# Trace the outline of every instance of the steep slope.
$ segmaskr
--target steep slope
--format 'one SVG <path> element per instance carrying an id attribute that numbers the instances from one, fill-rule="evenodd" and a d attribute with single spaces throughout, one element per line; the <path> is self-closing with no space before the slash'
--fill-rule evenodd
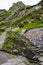
<path id="1" fill-rule="evenodd" d="M 39 55 L 41 55 L 37 53 L 41 53 L 40 52 L 39 48 L 37 48 L 39 46 L 36 45 L 35 47 L 33 43 L 35 42 L 31 42 L 30 39 L 25 38 L 27 37 L 24 37 L 25 34 L 28 38 L 28 34 L 29 34 L 33 41 L 33 35 L 34 37 L 34 39 L 37 41 L 36 39 L 39 38 L 40 35 L 36 33 L 38 32 L 36 30 L 33 34 L 32 32 L 32 36 L 31 33 L 28 33 L 28 29 L 29 30 L 35 28 L 39 28 L 43 27 L 43 1 L 42 1 L 36 5 L 34 6 L 26 6 L 20 1 L 21 2 L 14 3 L 11 8 L 7 11 L 5 10 L 1 10 L 0 15 L 1 18 L 2 16 L 2 19 L 0 19 L 0 33 L 1 37 L 0 38 L 0 43 L 3 44 L 2 49 L 3 50 L 9 53 L 15 54 L 18 55 L 22 55 L 26 57 L 31 61 L 29 62 L 34 62 L 34 63 L 38 62 L 39 63 L 40 62 L 38 58 Z M 9 27 L 9 30 L 7 30 L 7 36 L 6 33 L 6 29 L 8 29 Z M 39 33 L 42 35 L 43 35 L 43 33 Z M 43 32 L 42 30 L 38 31 L 40 32 L 40 31 Z M 35 34 L 37 37 L 34 36 Z M 41 50 L 42 48 L 43 47 L 40 48 Z M 5 38 L 6 35 L 6 40 Z M 37 59 L 36 57 L 37 55 Z"/>
<path id="2" fill-rule="evenodd" d="M 11 6 L 9 10 L 12 12 L 10 13 L 14 13 L 20 9 L 26 8 L 25 7 L 25 5 L 21 2 L 23 1 L 20 1 L 16 3 L 13 3 L 12 8 Z M 21 5 L 22 5 L 22 6 L 21 7 Z"/>
<path id="3" fill-rule="evenodd" d="M 24 34 L 24 32 L 28 31 L 29 30 L 35 28 L 43 27 L 43 8 L 42 7 L 43 7 L 43 4 L 42 3 L 43 1 L 40 2 L 41 2 L 34 6 L 25 6 L 21 1 L 13 4 L 13 6 L 7 11 L 8 17 L 5 18 L 5 20 L 1 20 L 1 23 L 0 23 L 0 34 L 6 30 L 8 28 L 12 29 L 10 31 L 14 32 L 14 33 L 17 33 L 21 35 Z M 15 38 L 15 36 L 11 34 L 11 36 L 10 36 L 13 39 L 13 37 Z M 13 40 L 12 40 L 11 46 L 12 44 L 14 44 Z M 10 43 L 10 41 L 9 41 L 7 39 L 8 43 Z M 6 43 L 6 40 L 5 43 Z M 11 36 L 12 36 L 12 37 Z M 10 39 L 9 40 L 10 40 Z"/>
<path id="4" fill-rule="evenodd" d="M 13 26 L 14 26 L 18 25 L 17 26 L 19 25 L 19 20 L 21 25 L 23 25 L 21 24 L 26 25 L 25 23 L 29 24 L 27 23 L 32 22 L 34 22 L 40 20 L 40 21 L 43 20 L 43 10 L 41 4 L 41 3 L 37 5 L 30 7 L 28 5 L 28 7 L 23 4 L 22 2 L 16 2 L 18 3 L 14 3 L 12 7 L 8 10 L 8 15 L 10 15 L 6 18 L 7 19 L 3 21 L 5 22 L 0 21 L 3 23 L 0 23 L 0 26 L 3 26 L 1 27 L 5 26 L 5 28 Z M 8 25 L 9 25 L 9 26 L 8 27 Z M 39 26 L 40 28 L 40 25 Z"/>

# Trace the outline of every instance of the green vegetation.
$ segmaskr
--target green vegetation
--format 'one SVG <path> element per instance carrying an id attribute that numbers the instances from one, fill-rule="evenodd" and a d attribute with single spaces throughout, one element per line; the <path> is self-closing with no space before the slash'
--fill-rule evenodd
<path id="1" fill-rule="evenodd" d="M 36 22 L 26 24 L 25 26 L 24 24 L 24 28 L 28 29 L 27 30 L 35 28 L 43 27 L 43 21 L 34 21 Z"/>
<path id="2" fill-rule="evenodd" d="M 14 50 L 18 50 L 20 52 L 24 51 L 26 48 L 29 48 L 30 49 L 35 47 L 31 45 L 30 42 L 27 41 L 24 37 L 17 33 L 10 31 L 8 31 L 7 34 L 3 47 L 2 46 L 3 50 L 4 50 L 11 53 L 14 53 Z M 18 37 L 19 35 L 19 39 Z M 26 46 L 27 46 L 28 47 L 26 47 Z M 24 48 L 25 48 L 25 49 L 24 50 Z"/>
<path id="3" fill-rule="evenodd" d="M 16 5 L 14 3 L 13 6 L 7 11 L 6 10 L 0 10 L 0 16 L 1 18 L 0 18 L 0 36 L 3 32 L 6 31 L 6 29 L 8 29 L 7 31 L 8 31 L 7 34 L 4 44 L 3 44 L 3 49 L 8 51 L 7 52 L 13 52 L 13 50 L 17 49 L 18 50 L 19 49 L 19 50 L 22 50 L 22 49 L 24 46 L 22 47 L 22 45 L 20 43 L 23 43 L 23 44 L 28 42 L 25 41 L 26 39 L 25 39 L 22 37 L 22 33 L 24 33 L 24 32 L 21 32 L 26 29 L 26 30 L 29 30 L 35 28 L 43 27 L 43 15 L 42 14 L 43 12 L 42 12 L 42 8 L 39 8 L 39 9 L 35 9 L 35 6 L 34 7 L 26 7 L 26 6 L 24 6 L 24 4 L 22 4 L 23 6 L 21 7 L 21 5 L 19 6 L 19 4 L 17 2 Z M 9 30 L 9 28 L 11 29 Z M 18 5 L 18 6 L 17 6 Z M 8 30 L 9 30 L 9 31 Z M 28 46 L 29 47 L 29 46 Z M 31 47 L 31 46 L 30 46 Z"/>
<path id="4" fill-rule="evenodd" d="M 7 21 L 8 20 L 4 19 L 0 21 L 0 23 L 3 23 Z"/>
<path id="5" fill-rule="evenodd" d="M 3 32 L 0 32 L 0 36 L 2 33 Z"/>
<path id="6" fill-rule="evenodd" d="M 8 32 L 8 34 L 4 43 L 3 48 L 5 47 L 5 48 L 9 50 L 7 51 L 11 51 L 11 49 L 13 49 L 15 36 L 14 33 L 10 32 Z"/>

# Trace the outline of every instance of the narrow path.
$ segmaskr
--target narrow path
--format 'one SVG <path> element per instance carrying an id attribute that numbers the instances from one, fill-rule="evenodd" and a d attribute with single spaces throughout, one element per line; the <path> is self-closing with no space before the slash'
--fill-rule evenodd
<path id="1" fill-rule="evenodd" d="M 0 46 L 3 44 L 7 33 L 6 31 L 1 34 L 3 35 L 0 35 Z"/>

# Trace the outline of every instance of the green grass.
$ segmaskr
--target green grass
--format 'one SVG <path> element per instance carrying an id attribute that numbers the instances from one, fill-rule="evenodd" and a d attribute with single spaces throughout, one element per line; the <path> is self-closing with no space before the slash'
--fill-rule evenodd
<path id="1" fill-rule="evenodd" d="M 29 23 L 24 24 L 24 26 L 18 29 L 16 32 L 19 32 L 24 29 L 29 30 L 31 29 L 43 27 L 43 21 L 40 21 L 39 20 Z"/>
<path id="2" fill-rule="evenodd" d="M 0 30 L 0 35 L 5 31 L 5 27 L 1 27 Z"/>
<path id="3" fill-rule="evenodd" d="M 26 29 L 29 30 L 35 28 L 43 27 L 43 21 L 40 21 L 41 20 L 33 21 L 33 22 L 29 23 L 29 21 L 31 21 L 32 18 L 32 16 L 31 16 L 33 14 L 35 15 L 35 17 L 40 16 L 39 13 L 37 14 L 37 12 L 39 12 L 40 10 L 38 10 L 36 11 L 36 10 L 30 9 L 30 13 L 28 12 L 26 14 L 23 14 L 23 16 L 21 17 L 12 18 L 12 20 L 9 21 L 11 24 L 8 25 L 5 25 L 5 26 L 3 25 L 0 26 L 1 27 L 0 29 L 0 31 L 2 31 L 10 27 L 10 26 L 11 28 L 14 27 L 14 28 L 18 26 L 20 27 L 20 29 L 16 30 L 16 32 L 18 32 L 21 31 L 22 29 Z M 0 21 L 1 23 L 7 22 L 7 20 L 2 20 L 2 21 Z M 23 11 L 24 9 L 21 9 L 20 11 L 17 12 Z M 8 11 L 9 14 L 11 13 L 11 11 Z M 29 10 L 28 10 L 29 11 Z M 34 13 L 35 13 L 35 14 Z M 33 19 L 34 20 L 34 19 Z M 2 26 L 2 27 L 1 26 Z"/>
<path id="4" fill-rule="evenodd" d="M 36 22 L 29 23 L 25 25 L 24 24 L 24 28 L 29 29 L 27 30 L 35 28 L 43 27 L 43 21 L 34 21 Z"/>
<path id="5" fill-rule="evenodd" d="M 6 30 L 5 29 L 4 27 L 2 28 L 0 28 L 0 32 L 1 30 L 2 32 Z"/>
<path id="6" fill-rule="evenodd" d="M 3 32 L 0 32 L 0 36 L 2 33 Z"/>
<path id="7" fill-rule="evenodd" d="M 2 23 L 6 22 L 8 20 L 4 19 L 0 21 Z"/>

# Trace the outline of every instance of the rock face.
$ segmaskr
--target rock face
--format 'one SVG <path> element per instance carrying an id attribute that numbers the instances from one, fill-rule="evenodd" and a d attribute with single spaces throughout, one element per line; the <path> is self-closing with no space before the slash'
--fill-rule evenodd
<path id="1" fill-rule="evenodd" d="M 0 65 L 41 65 L 37 63 L 31 63 L 28 61 L 29 60 L 22 56 L 15 56 L 14 58 L 10 59 L 6 62 Z M 42 65 L 42 63 L 40 64 Z"/>
<path id="2" fill-rule="evenodd" d="M 0 65 L 27 65 L 28 64 L 29 65 L 29 63 L 27 59 L 26 58 L 21 56 L 18 56 L 13 59 L 9 60 L 7 60 L 9 61 L 3 64 Z"/>
<path id="3" fill-rule="evenodd" d="M 4 8 L 3 10 L 0 10 L 0 21 L 4 19 L 8 16 L 7 12 Z"/>
<path id="4" fill-rule="evenodd" d="M 0 51 L 0 65 L 8 61 L 8 60 L 12 59 L 11 55 L 10 57 L 9 54 L 5 53 Z"/>
<path id="5" fill-rule="evenodd" d="M 0 52 L 0 65 L 25 65 L 29 64 L 29 62 L 25 57 L 21 56 L 16 56 L 9 54 L 2 52 Z"/>
<path id="6" fill-rule="evenodd" d="M 25 33 L 25 37 L 31 41 L 32 43 L 38 47 L 43 49 L 43 28 L 36 28 L 38 29 L 33 29 L 28 31 Z"/>
<path id="7" fill-rule="evenodd" d="M 25 5 L 20 1 L 16 3 L 13 3 L 12 7 L 10 7 L 10 10 L 13 12 L 15 12 L 21 8 L 25 8 Z M 21 5 L 22 5 L 22 6 L 21 7 Z"/>
<path id="8" fill-rule="evenodd" d="M 25 5 L 20 1 L 20 2 L 14 3 L 13 6 L 8 11 L 6 11 L 4 9 L 5 13 L 3 12 L 3 10 L 0 11 L 0 31 L 4 29 L 5 32 L 4 33 L 2 33 L 2 35 L 0 36 L 0 47 L 3 44 L 2 50 L 3 49 L 3 51 L 8 52 L 8 53 L 11 53 L 16 55 L 22 55 L 22 56 L 17 56 L 13 59 L 7 61 L 9 61 L 1 65 L 39 65 L 39 64 L 36 64 L 36 61 L 37 63 L 40 63 L 40 61 L 38 57 L 39 57 L 39 54 L 38 53 L 39 51 L 37 51 L 37 50 L 40 50 L 37 48 L 38 47 L 43 49 L 43 28 L 37 28 L 37 27 L 42 27 L 43 26 L 43 8 L 42 7 L 43 7 L 43 5 L 41 3 L 43 3 L 43 1 L 37 5 L 30 7 L 28 6 L 27 8 Z M 5 57 L 6 56 L 6 54 L 3 55 L 3 54 L 0 55 L 0 61 L 2 63 L 2 61 L 4 62 L 4 61 L 6 61 L 6 59 L 7 57 Z M 29 31 L 27 31 L 28 30 L 32 28 L 37 28 L 37 29 L 34 29 Z M 7 31 L 7 35 L 5 30 L 9 28 L 10 30 Z M 29 62 L 33 63 L 34 62 L 35 64 L 30 64 L 28 63 L 28 60 L 29 60 Z M 18 27 L 19 29 L 16 29 L 16 31 L 13 31 L 14 29 Z M 27 32 L 24 34 L 25 31 L 27 31 Z M 32 45 L 31 42 L 35 45 Z M 24 37 L 23 34 L 26 36 Z M 33 46 L 36 45 L 37 47 Z M 28 60 L 26 58 L 28 58 Z M 4 58 L 5 60 L 3 60 Z M 6 37 L 6 40 L 5 37 Z M 25 57 L 22 57 L 25 56 Z M 28 26 L 30 26 L 28 27 Z M 24 29 L 26 29 L 24 30 Z M 25 37 L 27 37 L 25 38 Z M 26 39 L 26 38 L 28 38 Z M 5 56 L 3 57 L 3 56 Z M 25 58 L 25 57 L 27 57 Z M 1 60 L 2 59 L 2 61 Z M 22 29 L 23 29 L 23 30 Z M 22 33 L 23 33 L 23 34 Z M 27 40 L 28 39 L 28 40 Z M 30 40 L 30 41 L 29 41 Z M 4 43 L 4 44 L 3 43 Z M 35 50 L 36 50 L 36 51 Z M 1 55 L 2 55 L 2 56 Z M 2 59 L 3 58 L 3 59 Z"/>

